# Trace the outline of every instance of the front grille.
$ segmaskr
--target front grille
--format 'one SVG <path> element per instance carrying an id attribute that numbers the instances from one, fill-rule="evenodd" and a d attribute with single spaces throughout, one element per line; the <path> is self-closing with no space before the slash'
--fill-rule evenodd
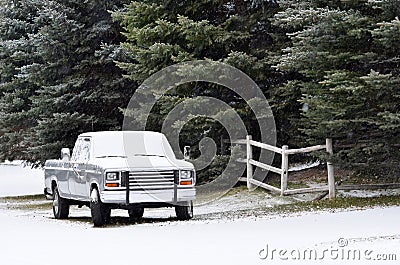
<path id="1" fill-rule="evenodd" d="M 129 172 L 129 188 L 132 190 L 146 190 L 169 189 L 174 189 L 174 170 L 168 171 L 147 171 Z"/>

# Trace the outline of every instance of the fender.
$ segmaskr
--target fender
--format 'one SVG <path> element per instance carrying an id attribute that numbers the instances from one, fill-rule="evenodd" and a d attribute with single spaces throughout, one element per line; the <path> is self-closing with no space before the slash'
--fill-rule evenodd
<path id="1" fill-rule="evenodd" d="M 49 186 L 48 188 L 46 184 L 44 190 L 44 194 L 46 197 L 46 199 L 51 200 L 53 199 L 53 193 L 52 184 L 54 180 L 56 186 L 58 185 L 58 181 L 56 176 L 54 175 L 52 175 L 49 179 L 49 181 L 48 179 L 50 185 Z"/>

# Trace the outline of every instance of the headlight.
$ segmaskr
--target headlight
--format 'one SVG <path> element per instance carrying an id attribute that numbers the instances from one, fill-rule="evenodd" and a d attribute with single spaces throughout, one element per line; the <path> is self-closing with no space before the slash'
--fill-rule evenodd
<path id="1" fill-rule="evenodd" d="M 180 173 L 180 179 L 182 180 L 187 179 L 191 179 L 191 171 L 187 170 L 181 170 Z"/>
<path id="2" fill-rule="evenodd" d="M 195 184 L 194 173 L 193 171 L 189 170 L 180 170 L 179 173 L 179 184 L 182 185 L 193 185 Z"/>
<path id="3" fill-rule="evenodd" d="M 109 181 L 114 181 L 119 180 L 119 176 L 118 172 L 110 172 L 106 173 L 106 180 Z"/>

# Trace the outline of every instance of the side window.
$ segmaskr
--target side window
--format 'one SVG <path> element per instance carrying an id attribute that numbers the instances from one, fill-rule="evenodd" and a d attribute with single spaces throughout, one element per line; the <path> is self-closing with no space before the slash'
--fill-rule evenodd
<path id="1" fill-rule="evenodd" d="M 90 138 L 78 138 L 78 139 L 75 144 L 73 151 L 73 153 L 71 159 L 73 161 L 84 162 L 90 159 L 90 152 L 91 142 Z"/>
<path id="2" fill-rule="evenodd" d="M 73 152 L 71 158 L 72 161 L 77 161 L 79 157 L 81 146 L 82 138 L 78 138 L 73 149 Z"/>
<path id="3" fill-rule="evenodd" d="M 90 156 L 90 142 L 91 144 L 90 138 L 84 138 L 82 141 L 79 159 L 79 161 L 85 161 L 89 160 Z"/>

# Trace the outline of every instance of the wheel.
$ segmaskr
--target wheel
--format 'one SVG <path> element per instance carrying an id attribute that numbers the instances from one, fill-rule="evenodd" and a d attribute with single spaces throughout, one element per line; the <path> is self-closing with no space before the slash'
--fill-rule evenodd
<path id="1" fill-rule="evenodd" d="M 142 218 L 143 217 L 144 209 L 143 207 L 139 206 L 128 210 L 129 216 L 129 220 L 132 222 L 136 222 Z"/>
<path id="2" fill-rule="evenodd" d="M 60 198 L 59 192 L 57 186 L 53 188 L 53 213 L 55 218 L 58 219 L 64 219 L 68 218 L 69 212 L 69 204 L 68 200 L 61 197 Z"/>
<path id="3" fill-rule="evenodd" d="M 193 218 L 193 202 L 191 201 L 187 202 L 186 201 L 185 205 L 179 205 L 175 206 L 175 210 L 178 220 L 188 220 L 192 218 Z"/>
<path id="4" fill-rule="evenodd" d="M 110 222 L 111 210 L 107 205 L 101 202 L 99 194 L 97 188 L 94 188 L 91 193 L 91 198 L 90 205 L 92 220 L 95 227 L 99 227 L 104 225 Z"/>

